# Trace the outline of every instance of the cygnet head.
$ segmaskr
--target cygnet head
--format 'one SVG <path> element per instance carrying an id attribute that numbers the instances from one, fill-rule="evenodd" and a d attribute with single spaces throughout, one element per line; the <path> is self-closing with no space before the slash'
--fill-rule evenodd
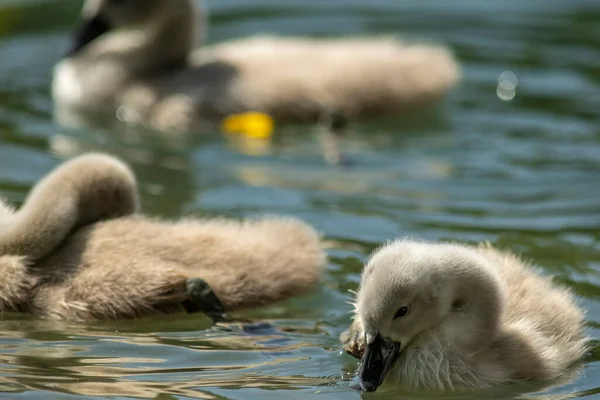
<path id="1" fill-rule="evenodd" d="M 104 46 L 97 46 L 99 51 L 121 51 L 128 47 L 144 46 L 149 47 L 155 42 L 166 49 L 170 46 L 174 48 L 182 47 L 189 51 L 193 37 L 193 6 L 190 0 L 86 0 L 83 7 L 79 26 L 73 36 L 71 45 L 67 53 L 69 57 L 73 56 L 99 42 L 105 40 Z M 167 39 L 164 43 L 160 43 L 161 39 Z M 107 40 L 113 34 L 112 40 Z M 155 56 L 162 57 L 162 53 Z M 119 48 L 121 44 L 123 49 Z"/>
<path id="2" fill-rule="evenodd" d="M 447 343 L 464 349 L 474 345 L 473 340 L 493 336 L 498 326 L 500 313 L 504 299 L 498 272 L 478 254 L 476 249 L 456 244 L 432 243 L 404 240 L 399 240 L 376 251 L 364 269 L 360 288 L 356 302 L 356 308 L 363 324 L 366 346 L 359 373 L 361 386 L 364 391 L 375 391 L 384 381 L 388 373 L 402 358 L 409 346 L 418 346 L 420 340 L 434 335 Z"/>

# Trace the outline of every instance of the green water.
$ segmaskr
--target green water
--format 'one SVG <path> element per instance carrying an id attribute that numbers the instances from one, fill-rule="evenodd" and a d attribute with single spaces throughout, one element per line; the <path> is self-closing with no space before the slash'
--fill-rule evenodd
<path id="1" fill-rule="evenodd" d="M 243 216 L 267 211 L 296 215 L 315 225 L 327 238 L 339 241 L 340 247 L 332 251 L 325 281 L 308 296 L 240 315 L 272 324 L 247 331 L 238 325 L 212 329 L 202 316 L 181 316 L 71 326 L 18 315 L 4 315 L 0 327 L 0 398 L 80 399 L 101 396 L 170 399 L 275 399 L 286 398 L 358 399 L 361 395 L 351 388 L 355 361 L 341 352 L 336 338 L 349 322 L 348 289 L 356 289 L 362 263 L 377 244 L 400 235 L 415 235 L 431 239 L 488 240 L 522 254 L 574 289 L 588 313 L 590 335 L 600 340 L 600 4 L 597 0 L 542 1 L 424 0 L 300 0 L 213 0 L 208 3 L 212 15 L 209 41 L 220 41 L 260 32 L 319 35 L 400 32 L 411 37 L 444 41 L 454 48 L 464 67 L 465 80 L 433 118 L 354 125 L 342 142 L 343 153 L 353 162 L 346 169 L 325 164 L 316 127 L 290 127 L 278 132 L 270 148 L 255 156 L 214 132 L 192 143 L 164 142 L 130 128 L 62 128 L 53 121 L 49 87 L 52 66 L 61 55 L 81 2 L 69 0 L 53 1 L 0 0 L 0 192 L 11 200 L 19 203 L 37 180 L 67 155 L 91 148 L 116 153 L 132 164 L 141 182 L 144 207 L 149 214 L 173 217 L 186 214 Z M 600 400 L 600 350 L 588 356 L 583 374 L 573 381 L 550 392 Z M 514 100 L 505 102 L 497 96 L 498 76 L 504 71 L 513 71 L 519 79 Z M 517 393 L 475 393 L 462 398 L 517 397 Z M 381 391 L 364 398 L 394 398 L 392 393 Z"/>

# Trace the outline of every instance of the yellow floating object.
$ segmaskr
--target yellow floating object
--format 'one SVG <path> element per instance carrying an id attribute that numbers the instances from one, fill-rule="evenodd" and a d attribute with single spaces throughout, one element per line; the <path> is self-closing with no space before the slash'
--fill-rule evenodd
<path id="1" fill-rule="evenodd" d="M 269 138 L 272 136 L 274 128 L 274 121 L 272 117 L 267 114 L 258 112 L 248 112 L 244 113 L 234 114 L 227 117 L 223 120 L 222 126 L 223 132 L 231 134 L 240 134 L 252 138 Z"/>

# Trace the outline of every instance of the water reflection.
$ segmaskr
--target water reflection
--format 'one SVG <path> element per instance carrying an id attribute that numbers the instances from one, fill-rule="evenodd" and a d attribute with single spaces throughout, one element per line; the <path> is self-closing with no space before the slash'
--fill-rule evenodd
<path id="1" fill-rule="evenodd" d="M 307 377 L 288 375 L 293 369 L 292 365 L 297 362 L 310 363 L 311 346 L 297 339 L 311 330 L 291 325 L 251 324 L 226 324 L 198 331 L 198 319 L 187 316 L 173 332 L 150 332 L 121 334 L 119 330 L 108 330 L 99 326 L 76 326 L 54 321 L 5 321 L 9 328 L 24 323 L 30 332 L 27 339 L 18 343 L 5 337 L 0 342 L 3 384 L 16 390 L 46 390 L 83 395 L 104 395 L 150 397 L 163 393 L 199 398 L 215 398 L 209 388 L 244 388 L 255 387 L 269 390 L 284 386 L 290 389 L 311 386 L 330 385 L 335 377 L 321 376 Z M 120 323 L 126 332 L 139 329 L 141 325 L 156 326 L 156 317 L 143 320 Z M 232 361 L 226 354 L 244 349 L 244 356 Z M 257 364 L 251 352 L 259 352 L 265 359 Z M 257 372 L 261 370 L 279 371 L 269 376 Z M 181 323 L 187 319 L 187 330 Z M 303 349 L 309 352 L 302 356 Z"/>

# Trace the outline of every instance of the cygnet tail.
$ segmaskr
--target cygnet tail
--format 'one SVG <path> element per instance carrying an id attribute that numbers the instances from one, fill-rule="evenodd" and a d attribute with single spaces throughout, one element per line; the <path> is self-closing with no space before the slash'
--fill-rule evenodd
<path id="1" fill-rule="evenodd" d="M 138 206 L 138 201 L 135 177 L 128 167 L 120 161 L 108 155 L 90 153 L 65 162 L 36 184 L 28 196 L 22 208 L 11 216 L 11 220 L 0 232 L 0 254 L 21 255 L 26 256 L 31 260 L 39 259 L 47 255 L 77 227 L 102 220 L 133 214 Z"/>
<path id="2" fill-rule="evenodd" d="M 321 243 L 321 238 L 315 230 L 305 223 L 293 218 L 266 217 L 258 220 L 243 222 L 235 237 L 230 237 L 235 246 L 225 245 L 221 252 L 216 244 L 213 249 L 220 265 L 219 267 L 208 271 L 202 271 L 201 277 L 206 280 L 220 299 L 227 311 L 240 308 L 246 308 L 268 304 L 306 292 L 321 278 L 326 262 L 326 256 Z"/>
<path id="3" fill-rule="evenodd" d="M 383 111 L 400 114 L 433 104 L 438 101 L 457 84 L 460 78 L 460 68 L 451 51 L 444 46 L 419 44 L 411 45 L 392 39 L 381 39 L 377 41 L 348 41 L 339 48 L 340 65 L 337 72 L 338 80 L 335 84 L 336 91 L 332 91 L 331 98 L 340 104 L 332 104 L 332 108 L 343 110 L 348 117 L 364 115 L 375 115 Z M 346 52 L 347 63 L 341 62 Z"/>

